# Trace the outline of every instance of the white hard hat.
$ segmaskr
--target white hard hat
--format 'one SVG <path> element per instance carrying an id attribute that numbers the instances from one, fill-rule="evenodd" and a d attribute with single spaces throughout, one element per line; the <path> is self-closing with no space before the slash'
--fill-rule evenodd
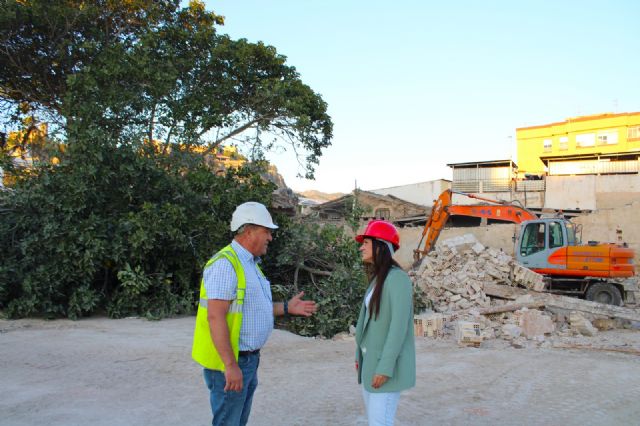
<path id="1" fill-rule="evenodd" d="M 243 224 L 253 224 L 272 229 L 278 229 L 277 225 L 273 223 L 272 218 L 267 209 L 263 204 L 250 201 L 237 206 L 232 216 L 230 227 L 232 232 L 237 231 Z"/>

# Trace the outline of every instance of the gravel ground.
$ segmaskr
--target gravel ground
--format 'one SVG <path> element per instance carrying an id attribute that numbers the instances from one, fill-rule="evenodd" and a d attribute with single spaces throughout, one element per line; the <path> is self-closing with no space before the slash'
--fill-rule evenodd
<path id="1" fill-rule="evenodd" d="M 0 425 L 6 425 L 170 425 L 205 425 L 210 423 L 208 398 L 199 367 L 190 360 L 190 351 L 194 317 L 186 317 L 153 322 L 135 318 L 119 320 L 95 318 L 78 321 L 0 320 Z M 403 394 L 397 416 L 397 425 L 550 425 L 640 425 L 640 330 L 612 330 L 590 338 L 579 337 L 548 340 L 543 349 L 533 344 L 518 350 L 502 340 L 487 341 L 479 348 L 461 348 L 449 340 L 417 339 L 418 386 Z M 316 340 L 276 330 L 261 355 L 260 382 L 254 401 L 250 425 L 367 425 L 353 368 L 354 339 Z M 582 349 L 561 349 L 556 347 L 578 345 Z"/>

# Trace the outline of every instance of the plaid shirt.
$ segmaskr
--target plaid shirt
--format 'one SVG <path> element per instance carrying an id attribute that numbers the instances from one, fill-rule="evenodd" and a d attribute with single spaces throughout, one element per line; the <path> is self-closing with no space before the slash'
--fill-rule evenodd
<path id="1" fill-rule="evenodd" d="M 246 284 L 245 297 L 243 307 L 243 319 L 240 333 L 239 350 L 246 351 L 260 349 L 266 342 L 271 333 L 274 323 L 272 295 L 269 281 L 259 272 L 257 264 L 260 258 L 255 257 L 241 245 L 234 240 L 231 244 L 237 254 L 245 274 Z M 231 264 L 226 258 L 221 258 L 204 270 L 204 285 L 209 299 L 232 300 L 236 299 L 237 277 Z"/>

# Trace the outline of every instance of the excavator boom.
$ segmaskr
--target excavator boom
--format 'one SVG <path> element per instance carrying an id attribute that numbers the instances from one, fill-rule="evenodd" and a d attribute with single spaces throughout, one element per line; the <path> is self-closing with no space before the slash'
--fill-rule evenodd
<path id="1" fill-rule="evenodd" d="M 457 215 L 500 220 L 516 223 L 520 223 L 527 220 L 537 219 L 537 216 L 532 212 L 524 208 L 506 202 L 480 197 L 475 195 L 452 191 L 448 189 L 441 193 L 438 199 L 434 204 L 430 215 L 425 225 L 418 248 L 414 252 L 414 259 L 417 261 L 423 256 L 427 254 L 433 249 L 442 230 L 446 224 L 449 217 Z M 454 205 L 452 202 L 453 193 L 492 203 L 492 205 Z M 424 240 L 424 245 L 422 250 L 419 248 Z"/>

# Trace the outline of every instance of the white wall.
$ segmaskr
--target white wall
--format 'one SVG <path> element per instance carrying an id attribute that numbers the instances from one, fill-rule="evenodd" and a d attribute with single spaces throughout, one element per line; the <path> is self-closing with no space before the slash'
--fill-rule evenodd
<path id="1" fill-rule="evenodd" d="M 493 192 L 473 193 L 473 195 L 477 195 L 481 197 L 497 201 L 503 201 L 512 202 L 517 200 L 524 206 L 530 208 L 543 208 L 544 193 L 540 191 L 530 191 L 528 192 L 514 192 L 513 194 L 510 192 Z M 457 194 L 453 194 L 453 203 L 459 205 L 473 205 L 485 203 L 485 201 L 472 198 Z"/>
<path id="2" fill-rule="evenodd" d="M 431 207 L 440 194 L 451 186 L 451 182 L 443 179 L 392 187 L 378 189 L 368 190 L 370 192 L 381 195 L 391 195 L 396 197 L 422 206 Z"/>
<path id="3" fill-rule="evenodd" d="M 598 210 L 621 207 L 629 205 L 635 201 L 640 201 L 640 175 L 610 175 L 598 176 L 596 179 L 596 203 Z"/>
<path id="4" fill-rule="evenodd" d="M 593 175 L 571 176 L 547 176 L 546 181 L 546 193 L 545 208 L 558 209 L 570 209 L 597 210 L 621 207 L 640 200 L 640 175 L 628 174 L 630 175 Z"/>
<path id="5" fill-rule="evenodd" d="M 585 175 L 581 176 L 546 176 L 546 187 L 545 208 L 554 209 L 577 210 L 594 210 L 597 208 L 596 201 L 596 175 Z"/>

